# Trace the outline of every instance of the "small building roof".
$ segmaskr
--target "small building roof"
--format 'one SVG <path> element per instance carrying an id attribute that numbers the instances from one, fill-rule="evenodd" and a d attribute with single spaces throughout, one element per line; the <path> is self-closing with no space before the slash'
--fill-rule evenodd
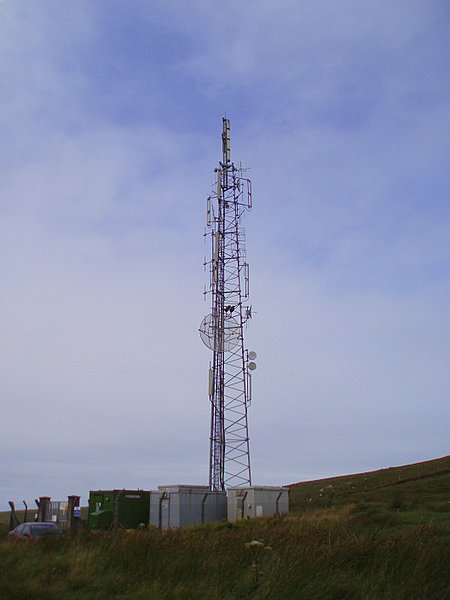
<path id="1" fill-rule="evenodd" d="M 239 490 L 249 491 L 252 490 L 277 491 L 289 491 L 289 488 L 284 486 L 270 486 L 254 485 L 252 486 L 240 486 L 229 488 L 228 487 L 228 491 Z"/>
<path id="2" fill-rule="evenodd" d="M 158 486 L 158 491 L 183 491 L 200 492 L 205 493 L 210 491 L 209 486 L 205 485 L 198 485 L 176 484 L 171 485 L 162 485 Z"/>

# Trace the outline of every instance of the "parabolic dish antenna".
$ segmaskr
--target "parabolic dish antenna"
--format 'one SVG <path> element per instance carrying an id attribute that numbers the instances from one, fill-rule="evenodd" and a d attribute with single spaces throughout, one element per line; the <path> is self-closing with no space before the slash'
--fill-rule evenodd
<path id="1" fill-rule="evenodd" d="M 211 314 L 204 318 L 200 325 L 199 331 L 201 339 L 203 342 L 209 349 L 219 351 L 229 351 L 237 346 L 240 340 L 240 329 L 238 321 L 232 317 L 227 317 L 224 322 L 223 337 L 223 348 L 221 348 L 220 329 L 215 324 Z"/>
<path id="2" fill-rule="evenodd" d="M 249 351 L 248 354 L 248 358 L 253 361 L 254 360 L 258 357 L 257 356 L 256 352 L 253 351 Z"/>
<path id="3" fill-rule="evenodd" d="M 252 371 L 254 371 L 257 367 L 256 363 L 252 362 L 251 361 L 248 365 L 248 368 Z"/>

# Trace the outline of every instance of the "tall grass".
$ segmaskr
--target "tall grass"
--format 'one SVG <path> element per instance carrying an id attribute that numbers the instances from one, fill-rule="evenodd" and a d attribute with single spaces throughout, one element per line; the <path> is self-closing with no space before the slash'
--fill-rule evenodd
<path id="1" fill-rule="evenodd" d="M 0 598 L 41 600 L 90 599 L 170 600 L 174 599 L 233 600 L 237 598 L 287 600 L 350 600 L 447 600 L 449 588 L 448 569 L 449 531 L 445 523 L 436 518 L 418 525 L 402 523 L 396 511 L 365 504 L 358 504 L 276 519 L 259 519 L 234 525 L 226 524 L 163 532 L 156 530 L 137 532 L 120 531 L 114 534 L 90 534 L 83 532 L 77 538 L 49 539 L 37 545 L 0 541 Z M 259 578 L 255 581 L 251 554 L 245 544 L 254 539 L 262 540 L 271 550 L 262 549 L 258 560 Z"/>

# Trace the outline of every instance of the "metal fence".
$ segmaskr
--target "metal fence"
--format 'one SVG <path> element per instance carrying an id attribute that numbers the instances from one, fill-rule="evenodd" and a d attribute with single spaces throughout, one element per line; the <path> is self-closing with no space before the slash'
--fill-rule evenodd
<path id="1" fill-rule="evenodd" d="M 68 520 L 68 501 L 51 501 L 46 505 L 45 516 L 45 521 L 57 523 L 62 527 L 66 527 Z"/>

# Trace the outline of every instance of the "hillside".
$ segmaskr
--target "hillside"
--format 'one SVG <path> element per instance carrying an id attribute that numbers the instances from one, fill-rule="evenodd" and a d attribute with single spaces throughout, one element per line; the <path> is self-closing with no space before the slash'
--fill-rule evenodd
<path id="1" fill-rule="evenodd" d="M 296 511 L 306 511 L 316 508 L 331 506 L 338 506 L 350 503 L 365 502 L 384 504 L 397 509 L 414 509 L 431 512 L 447 513 L 450 509 L 450 455 L 440 458 L 402 466 L 388 468 L 362 473 L 339 476 L 310 481 L 300 482 L 289 485 L 291 510 Z"/>

